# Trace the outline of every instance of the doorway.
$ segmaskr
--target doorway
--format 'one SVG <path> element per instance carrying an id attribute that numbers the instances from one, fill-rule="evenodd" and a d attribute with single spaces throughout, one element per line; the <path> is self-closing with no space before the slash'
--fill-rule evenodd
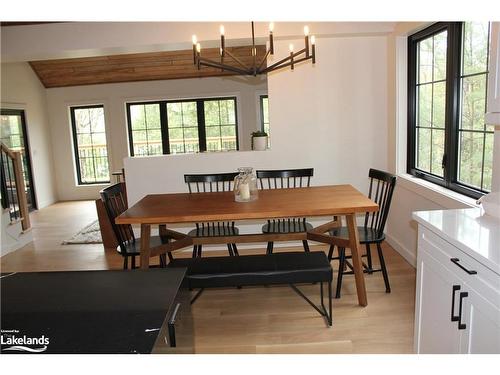
<path id="1" fill-rule="evenodd" d="M 26 128 L 25 110 L 11 109 L 3 109 L 2 107 L 0 117 L 0 141 L 13 151 L 18 151 L 22 153 L 23 165 L 23 175 L 25 184 L 28 207 L 30 211 L 34 210 L 37 208 L 34 189 L 28 139 Z"/>

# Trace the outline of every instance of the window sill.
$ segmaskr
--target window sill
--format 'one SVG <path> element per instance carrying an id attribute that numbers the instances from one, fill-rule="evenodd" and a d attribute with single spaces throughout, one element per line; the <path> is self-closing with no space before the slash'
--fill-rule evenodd
<path id="1" fill-rule="evenodd" d="M 85 187 L 87 188 L 92 187 L 98 187 L 102 186 L 105 187 L 111 185 L 111 182 L 106 182 L 108 183 L 102 183 L 84 184 L 76 184 L 77 189 L 78 188 Z"/>
<path id="2" fill-rule="evenodd" d="M 424 180 L 405 173 L 399 173 L 398 175 L 399 179 L 398 184 L 404 188 L 413 192 L 445 208 L 456 208 L 460 206 L 471 207 L 479 207 L 475 199 L 469 197 Z"/>

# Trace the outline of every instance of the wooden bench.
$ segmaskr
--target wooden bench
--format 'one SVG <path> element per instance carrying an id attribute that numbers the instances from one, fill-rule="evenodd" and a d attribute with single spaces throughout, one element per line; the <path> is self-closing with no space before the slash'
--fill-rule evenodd
<path id="1" fill-rule="evenodd" d="M 168 267 L 186 267 L 187 271 L 184 280 L 184 285 L 191 289 L 201 288 L 191 301 L 192 304 L 198 298 L 205 288 L 220 287 L 235 287 L 259 285 L 288 284 L 317 311 L 326 319 L 328 326 L 332 326 L 332 283 L 333 273 L 332 268 L 325 253 L 321 252 L 285 252 L 263 255 L 253 255 L 222 257 L 188 258 L 174 259 L 169 263 Z M 319 307 L 303 294 L 295 285 L 299 283 L 320 283 L 321 306 Z M 328 283 L 328 311 L 324 306 L 323 283 Z"/>

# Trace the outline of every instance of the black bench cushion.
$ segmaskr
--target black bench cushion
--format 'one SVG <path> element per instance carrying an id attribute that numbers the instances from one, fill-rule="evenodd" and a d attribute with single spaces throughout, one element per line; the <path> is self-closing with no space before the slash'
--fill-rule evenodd
<path id="1" fill-rule="evenodd" d="M 295 252 L 287 252 L 264 255 L 253 255 L 226 257 L 191 258 L 175 259 L 169 263 L 169 267 L 187 267 L 187 272 L 185 277 L 186 285 L 193 288 L 238 286 L 249 285 L 303 283 L 332 281 L 333 271 L 325 253 L 321 252 L 311 252 L 307 253 Z"/>

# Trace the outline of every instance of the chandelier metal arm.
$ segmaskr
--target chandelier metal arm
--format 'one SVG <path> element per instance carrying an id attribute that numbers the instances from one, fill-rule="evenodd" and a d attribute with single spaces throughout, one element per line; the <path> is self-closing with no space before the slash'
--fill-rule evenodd
<path id="1" fill-rule="evenodd" d="M 239 68 L 232 66 L 229 65 L 212 62 L 213 61 L 200 57 L 198 57 L 199 64 L 204 66 L 233 71 L 233 72 L 245 75 L 247 75 L 252 74 L 247 70 L 239 69 Z"/>
<path id="2" fill-rule="evenodd" d="M 257 72 L 260 72 L 263 65 L 267 60 L 268 57 L 270 53 L 270 50 L 267 50 L 266 54 L 265 54 L 260 63 L 257 69 Z"/>
<path id="3" fill-rule="evenodd" d="M 263 74 L 273 70 L 284 68 L 290 66 L 295 65 L 300 63 L 311 59 L 311 57 L 304 57 L 297 60 L 294 60 L 287 63 L 281 65 L 273 69 L 269 69 L 267 68 L 261 71 L 260 73 Z"/>
<path id="4" fill-rule="evenodd" d="M 250 70 L 243 62 L 230 52 L 227 50 L 225 50 L 225 53 L 229 56 L 241 66 L 246 70 L 250 71 Z"/>

